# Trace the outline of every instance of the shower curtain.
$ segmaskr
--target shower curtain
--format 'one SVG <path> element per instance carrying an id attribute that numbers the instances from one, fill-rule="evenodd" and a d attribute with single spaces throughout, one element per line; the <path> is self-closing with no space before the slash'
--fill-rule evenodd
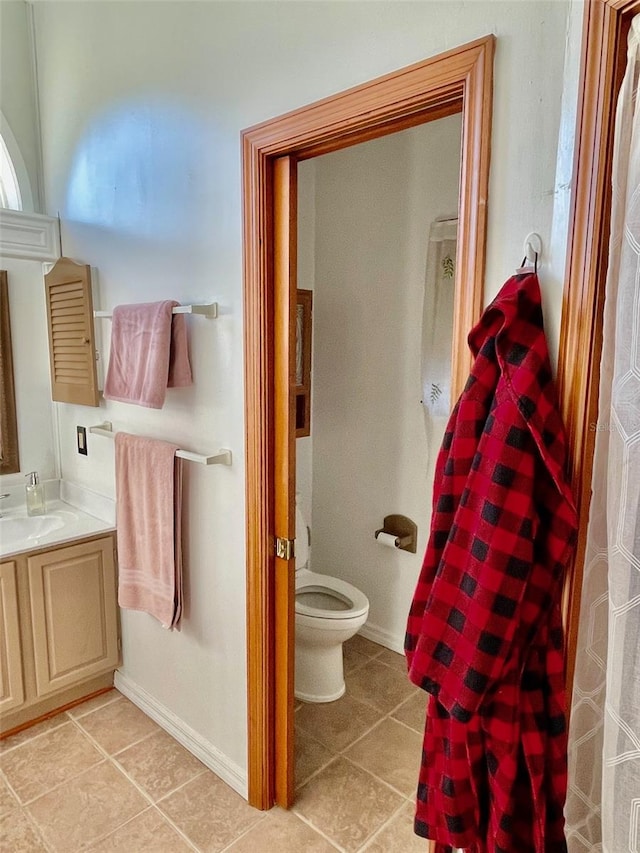
<path id="1" fill-rule="evenodd" d="M 637 94 L 640 65 L 640 15 L 633 20 L 628 42 L 628 64 L 618 100 L 614 144 L 612 215 L 606 287 L 598 421 L 590 426 L 596 433 L 591 502 L 569 741 L 569 787 L 566 807 L 568 852 L 640 853 L 640 118 Z"/>
<path id="2" fill-rule="evenodd" d="M 431 464 L 435 462 L 433 449 L 440 443 L 451 410 L 451 361 L 455 291 L 455 268 L 458 219 L 454 217 L 443 217 L 437 219 L 431 224 L 427 251 L 422 331 L 421 390 L 428 450 Z"/>

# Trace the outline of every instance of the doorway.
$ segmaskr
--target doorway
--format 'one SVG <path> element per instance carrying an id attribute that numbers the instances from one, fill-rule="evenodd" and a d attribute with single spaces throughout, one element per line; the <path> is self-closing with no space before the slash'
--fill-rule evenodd
<path id="1" fill-rule="evenodd" d="M 296 633 L 295 660 L 295 813 L 337 845 L 359 850 L 374 833 L 378 848 L 427 849 L 413 834 L 412 812 L 422 746 L 427 695 L 408 680 L 403 648 L 407 616 L 428 539 L 430 497 L 437 453 L 448 418 L 461 133 L 460 113 L 298 163 L 298 293 L 312 297 L 311 420 L 309 434 L 296 436 L 296 584 L 347 584 L 368 600 L 365 624 L 354 626 L 337 650 L 344 661 L 345 693 L 337 667 L 323 668 L 315 658 L 312 667 Z M 391 513 L 401 513 L 417 524 L 416 546 L 402 550 L 383 547 L 374 535 Z M 315 701 L 320 691 L 331 693 L 331 700 Z M 394 815 L 405 799 L 406 807 Z"/>
<path id="2" fill-rule="evenodd" d="M 297 162 L 460 112 L 462 129 L 458 245 L 455 281 L 451 395 L 457 396 L 468 373 L 470 361 L 464 340 L 481 309 L 485 250 L 494 37 L 487 37 L 243 132 L 244 199 L 245 398 L 247 479 L 247 586 L 249 802 L 259 808 L 269 808 L 275 803 L 287 808 L 293 801 L 294 742 L 293 737 L 294 595 L 295 570 L 292 543 L 295 537 L 295 343 L 297 235 L 296 230 Z"/>

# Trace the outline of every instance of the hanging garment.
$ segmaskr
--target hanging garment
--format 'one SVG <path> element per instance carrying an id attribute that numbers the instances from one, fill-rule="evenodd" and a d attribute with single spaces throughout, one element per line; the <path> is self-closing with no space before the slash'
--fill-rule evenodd
<path id="1" fill-rule="evenodd" d="M 475 359 L 469 380 L 449 420 L 436 467 L 430 537 L 409 616 L 405 643 L 410 679 L 430 694 L 414 826 L 417 834 L 437 841 L 439 853 L 451 846 L 473 853 L 562 853 L 566 851 L 563 811 L 566 783 L 566 739 L 563 637 L 560 603 L 563 574 L 575 543 L 577 518 L 565 471 L 565 435 L 557 404 L 543 325 L 539 284 L 534 273 L 510 277 L 468 338 Z"/>

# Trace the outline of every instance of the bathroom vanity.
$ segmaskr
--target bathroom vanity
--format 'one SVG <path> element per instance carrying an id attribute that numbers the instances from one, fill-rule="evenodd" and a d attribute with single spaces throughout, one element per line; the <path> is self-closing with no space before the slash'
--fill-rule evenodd
<path id="1" fill-rule="evenodd" d="M 43 516 L 30 518 L 21 510 L 7 513 L 0 521 L 0 733 L 8 731 L 113 684 L 113 673 L 119 663 L 119 635 L 117 615 L 115 533 L 112 526 L 58 500 Z"/>

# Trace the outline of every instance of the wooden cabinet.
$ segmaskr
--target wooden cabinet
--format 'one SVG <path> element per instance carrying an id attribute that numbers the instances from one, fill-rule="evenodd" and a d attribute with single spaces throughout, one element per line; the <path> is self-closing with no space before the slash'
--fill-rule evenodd
<path id="1" fill-rule="evenodd" d="M 63 706 L 112 683 L 113 672 L 119 664 L 119 648 L 116 585 L 115 543 L 113 533 L 73 544 L 20 555 L 1 565 L 0 656 L 2 671 L 0 682 L 0 731 L 6 731 Z"/>
<path id="2" fill-rule="evenodd" d="M 296 356 L 295 379 L 295 416 L 296 438 L 310 435 L 311 417 L 311 377 L 312 345 L 311 341 L 313 292 L 309 290 L 298 289 L 296 305 Z"/>
<path id="3" fill-rule="evenodd" d="M 0 715 L 22 705 L 24 698 L 23 678 L 22 673 L 17 590 L 17 566 L 15 561 L 0 564 Z"/>
<path id="4" fill-rule="evenodd" d="M 48 324 L 52 400 L 97 407 L 99 403 L 96 366 L 91 271 L 88 265 L 78 264 L 66 257 L 61 257 L 44 277 Z"/>

